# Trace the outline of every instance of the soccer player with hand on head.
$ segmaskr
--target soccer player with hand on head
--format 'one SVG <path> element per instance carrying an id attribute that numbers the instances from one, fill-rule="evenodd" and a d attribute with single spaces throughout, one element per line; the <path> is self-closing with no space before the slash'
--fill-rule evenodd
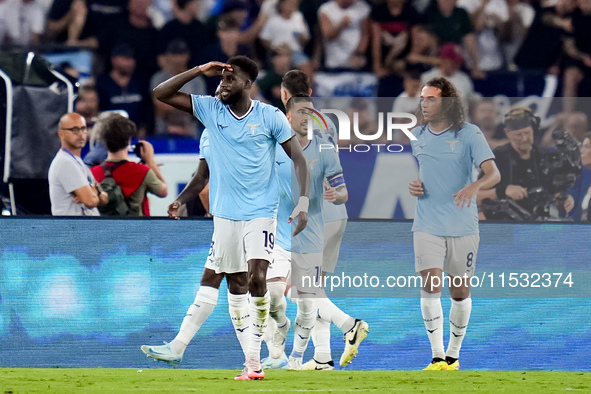
<path id="1" fill-rule="evenodd" d="M 269 306 L 269 297 L 266 286 L 266 273 L 273 254 L 278 200 L 279 196 L 275 168 L 275 149 L 278 142 L 294 163 L 295 172 L 299 183 L 299 200 L 292 215 L 297 221 L 296 234 L 305 228 L 307 221 L 309 177 L 306 161 L 299 144 L 294 141 L 290 125 L 285 116 L 277 108 L 251 99 L 250 90 L 258 74 L 258 66 L 250 59 L 243 56 L 236 56 L 229 59 L 227 63 L 211 62 L 192 69 L 175 76 L 157 86 L 153 93 L 155 98 L 178 109 L 191 113 L 201 121 L 208 130 L 209 142 L 209 157 L 207 162 L 209 170 L 211 213 L 214 217 L 214 231 L 211 260 L 215 268 L 214 273 L 225 273 L 231 296 L 244 299 L 250 292 L 250 336 L 244 370 L 237 380 L 264 379 L 264 374 L 260 362 L 260 350 L 262 338 L 266 328 Z M 191 95 L 179 91 L 187 81 L 202 75 L 221 77 L 220 98 Z M 217 301 L 217 292 L 211 292 L 208 297 Z M 171 208 L 178 207 L 184 201 L 176 201 Z"/>
<path id="2" fill-rule="evenodd" d="M 483 134 L 477 126 L 465 122 L 461 100 L 455 87 L 446 78 L 435 78 L 427 82 L 421 92 L 420 115 L 424 123 L 411 131 L 418 140 L 411 141 L 411 147 L 419 165 L 419 179 L 409 183 L 410 194 L 418 198 L 412 230 L 414 234 L 415 271 L 422 276 L 421 310 L 432 350 L 432 361 L 424 370 L 459 370 L 459 352 L 467 327 L 471 312 L 470 284 L 469 279 L 474 273 L 479 241 L 478 214 L 476 203 L 476 195 L 479 190 L 491 188 L 500 181 L 500 175 L 494 160 L 494 156 Z M 440 299 L 443 280 L 443 270 L 451 277 L 450 286 L 451 308 L 449 317 L 451 333 L 448 348 L 444 351 L 443 334 L 443 313 Z M 474 166 L 479 167 L 485 175 L 474 181 Z M 454 277 L 461 277 L 461 282 L 454 281 Z"/>

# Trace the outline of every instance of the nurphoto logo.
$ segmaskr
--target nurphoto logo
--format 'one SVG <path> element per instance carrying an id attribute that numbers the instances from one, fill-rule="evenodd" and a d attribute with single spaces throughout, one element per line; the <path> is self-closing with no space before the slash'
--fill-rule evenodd
<path id="1" fill-rule="evenodd" d="M 402 152 L 404 148 L 402 144 L 370 143 L 358 143 L 344 146 L 338 141 L 351 141 L 353 135 L 355 140 L 368 141 L 374 141 L 383 140 L 384 131 L 387 140 L 392 142 L 395 130 L 399 130 L 403 133 L 411 140 L 418 140 L 410 131 L 418 122 L 414 114 L 402 112 L 390 112 L 384 113 L 380 111 L 377 115 L 377 129 L 374 134 L 369 134 L 366 129 L 363 134 L 360 130 L 359 112 L 352 112 L 352 122 L 349 114 L 342 110 L 334 109 L 323 109 L 319 110 L 309 107 L 304 107 L 310 117 L 308 120 L 308 139 L 312 140 L 315 130 L 320 130 L 321 134 L 331 136 L 332 144 L 321 144 L 319 150 L 346 150 L 350 152 L 356 152 L 363 153 L 372 150 L 376 150 L 379 152 Z M 329 117 L 325 114 L 332 114 L 336 120 L 336 124 Z M 335 124 L 336 130 L 332 132 L 329 124 Z"/>

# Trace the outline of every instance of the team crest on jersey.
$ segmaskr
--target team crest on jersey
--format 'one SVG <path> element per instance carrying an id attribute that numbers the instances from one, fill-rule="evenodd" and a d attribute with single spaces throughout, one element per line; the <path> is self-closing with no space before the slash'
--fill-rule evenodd
<path id="1" fill-rule="evenodd" d="M 450 144 L 450 149 L 452 152 L 455 151 L 455 145 L 461 141 L 458 140 L 453 140 L 449 141 L 445 141 L 449 144 Z"/>
<path id="2" fill-rule="evenodd" d="M 261 125 L 260 123 L 258 124 L 247 124 L 247 127 L 249 127 L 251 132 L 251 135 L 255 136 L 256 128 Z"/>

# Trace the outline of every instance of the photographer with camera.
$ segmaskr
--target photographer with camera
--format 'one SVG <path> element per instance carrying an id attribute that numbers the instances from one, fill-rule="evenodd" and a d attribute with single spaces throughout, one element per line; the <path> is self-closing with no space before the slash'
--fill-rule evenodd
<path id="1" fill-rule="evenodd" d="M 149 192 L 160 197 L 166 197 L 168 192 L 168 186 L 154 158 L 154 148 L 148 141 L 139 141 L 135 148 L 130 146 L 131 140 L 137 131 L 135 123 L 115 112 L 99 123 L 98 137 L 105 143 L 108 151 L 107 159 L 99 165 L 92 167 L 91 170 L 95 178 L 109 194 L 109 203 L 100 209 L 101 215 L 138 216 L 150 216 L 147 194 Z M 127 161 L 130 150 L 135 152 L 145 164 Z"/>
<path id="2" fill-rule="evenodd" d="M 550 160 L 547 152 L 534 147 L 534 135 L 539 131 L 540 119 L 527 107 L 512 107 L 504 118 L 504 129 L 509 142 L 496 148 L 494 152 L 501 177 L 501 181 L 495 188 L 488 190 L 481 190 L 478 194 L 478 200 L 481 204 L 481 210 L 487 219 L 504 219 L 529 220 L 548 219 L 550 215 L 550 206 L 554 205 L 560 212 L 567 213 L 573 209 L 574 201 L 572 197 L 564 193 L 567 187 L 562 188 L 555 184 L 553 175 L 549 169 L 556 163 Z"/>

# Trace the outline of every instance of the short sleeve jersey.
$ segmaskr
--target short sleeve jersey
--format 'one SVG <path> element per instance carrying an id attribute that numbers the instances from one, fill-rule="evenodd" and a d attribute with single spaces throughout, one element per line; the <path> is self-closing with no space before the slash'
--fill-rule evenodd
<path id="1" fill-rule="evenodd" d="M 310 183 L 308 221 L 306 228 L 295 237 L 291 237 L 295 228 L 296 220 L 290 225 L 287 221 L 299 198 L 299 188 L 292 162 L 281 146 L 277 146 L 276 164 L 280 195 L 276 241 L 283 249 L 299 253 L 318 253 L 323 251 L 324 243 L 324 220 L 323 216 L 324 202 L 323 194 L 325 180 L 342 175 L 342 169 L 335 150 L 326 148 L 327 144 L 317 136 L 315 136 L 303 150 L 310 174 Z"/>
<path id="2" fill-rule="evenodd" d="M 292 132 L 288 120 L 280 110 L 271 106 L 252 99 L 250 110 L 242 116 L 238 117 L 229 108 L 218 99 L 210 96 L 201 96 L 191 95 L 194 116 L 200 120 L 208 130 L 209 152 L 207 160 L 210 170 L 210 186 L 211 212 L 213 216 L 234 220 L 249 220 L 265 217 L 277 217 L 278 191 L 275 170 L 275 160 L 276 144 L 285 142 L 291 138 Z"/>
<path id="3" fill-rule="evenodd" d="M 417 140 L 411 142 L 412 151 L 419 163 L 419 178 L 423 184 L 425 195 L 418 198 L 412 231 L 421 232 L 439 236 L 465 236 L 478 234 L 478 213 L 475 198 L 469 208 L 466 204 L 462 210 L 456 206 L 453 195 L 475 180 L 475 166 L 479 167 L 485 160 L 494 159 L 494 155 L 479 128 L 472 124 L 466 123 L 459 131 L 449 130 L 439 134 L 435 134 L 426 126 L 415 127 L 412 131 Z"/>

